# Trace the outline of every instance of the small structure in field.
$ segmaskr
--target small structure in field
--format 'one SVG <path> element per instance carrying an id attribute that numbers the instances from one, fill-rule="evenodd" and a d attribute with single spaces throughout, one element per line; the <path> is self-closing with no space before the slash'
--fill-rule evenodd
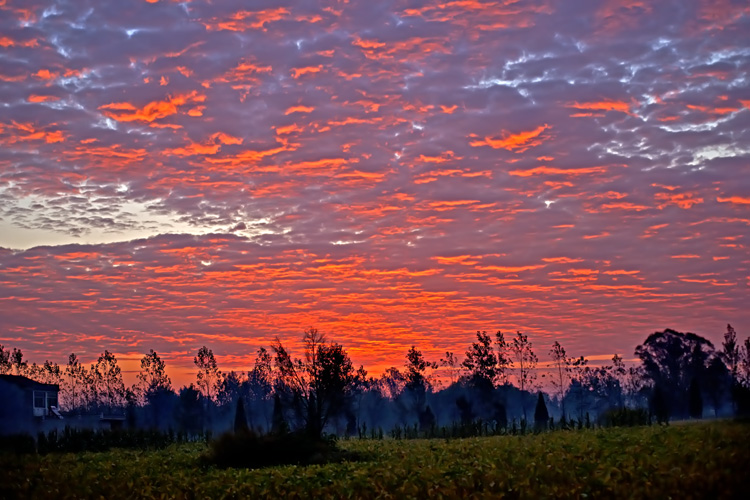
<path id="1" fill-rule="evenodd" d="M 59 386 L 55 384 L 44 384 L 22 376 L 2 374 L 0 378 L 0 434 L 31 433 L 42 431 L 50 427 L 56 427 L 57 423 L 49 422 L 54 425 L 44 425 L 47 420 L 57 421 L 63 418 L 58 409 Z"/>

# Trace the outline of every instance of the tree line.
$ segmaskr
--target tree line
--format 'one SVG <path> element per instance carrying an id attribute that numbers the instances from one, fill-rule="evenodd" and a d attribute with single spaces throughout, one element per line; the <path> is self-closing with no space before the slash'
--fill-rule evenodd
<path id="1" fill-rule="evenodd" d="M 439 425 L 504 428 L 527 425 L 532 416 L 536 426 L 548 424 L 546 420 L 599 422 L 623 411 L 638 410 L 663 423 L 675 419 L 750 413 L 750 337 L 740 344 L 732 326 L 728 324 L 720 349 L 701 336 L 669 329 L 651 334 L 633 352 L 640 362 L 628 367 L 618 354 L 605 366 L 592 366 L 584 356 L 572 357 L 557 340 L 548 349 L 549 361 L 542 367 L 531 340 L 520 332 L 508 337 L 502 332 L 479 331 L 461 358 L 451 351 L 435 361 L 428 360 L 416 345 L 408 350 L 402 367 L 391 367 L 377 377 L 369 375 L 363 366 L 355 368 L 346 350 L 313 328 L 304 332 L 301 356 L 295 357 L 279 339 L 258 350 L 250 370 L 222 372 L 212 350 L 204 346 L 195 354 L 196 381 L 176 391 L 167 373 L 165 363 L 153 349 L 142 358 L 136 382 L 128 388 L 114 354 L 106 350 L 88 368 L 72 353 L 64 367 L 48 361 L 40 365 L 26 361 L 21 350 L 0 346 L 0 373 L 22 375 L 37 381 L 60 385 L 60 406 L 69 414 L 126 412 L 130 426 L 188 432 L 218 431 L 246 426 L 259 433 L 295 430 L 319 436 L 326 432 L 348 435 L 374 436 L 389 432 L 425 433 Z"/>

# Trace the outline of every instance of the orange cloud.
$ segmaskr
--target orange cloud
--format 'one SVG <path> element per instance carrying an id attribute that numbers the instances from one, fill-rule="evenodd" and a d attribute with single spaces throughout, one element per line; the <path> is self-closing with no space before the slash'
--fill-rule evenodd
<path id="1" fill-rule="evenodd" d="M 50 72 L 50 71 L 46 69 L 42 69 L 31 75 L 35 77 L 36 78 L 42 80 L 49 80 L 53 79 L 57 77 L 59 73 Z"/>
<path id="2" fill-rule="evenodd" d="M 546 264 L 542 264 L 540 265 L 514 266 L 497 266 L 493 265 L 487 266 L 477 266 L 477 269 L 482 270 L 495 272 L 500 273 L 517 273 L 527 271 L 534 270 L 546 267 Z"/>
<path id="3" fill-rule="evenodd" d="M 204 23 L 206 29 L 212 30 L 245 31 L 249 29 L 265 29 L 266 24 L 278 21 L 287 18 L 291 13 L 285 8 L 281 7 L 255 11 L 239 11 L 234 13 L 224 20 L 212 19 Z"/>
<path id="4" fill-rule="evenodd" d="M 323 68 L 322 64 L 317 66 L 310 66 L 298 68 L 292 68 L 291 73 L 293 78 L 297 79 L 304 75 L 309 74 L 314 74 L 319 73 Z"/>
<path id="5" fill-rule="evenodd" d="M 433 163 L 438 164 L 448 162 L 454 160 L 460 160 L 462 157 L 455 157 L 455 153 L 451 150 L 447 150 L 439 156 L 430 156 L 420 155 L 415 161 L 426 163 Z"/>
<path id="6" fill-rule="evenodd" d="M 529 177 L 535 175 L 560 175 L 575 176 L 600 173 L 603 173 L 607 171 L 607 166 L 602 166 L 586 167 L 566 169 L 553 167 L 541 166 L 526 170 L 514 170 L 509 172 L 510 175 L 522 177 Z"/>
<path id="7" fill-rule="evenodd" d="M 690 209 L 694 205 L 703 203 L 703 198 L 695 196 L 693 193 L 674 193 L 670 192 L 668 193 L 658 193 L 655 195 L 655 199 L 664 202 L 657 207 L 661 209 L 671 204 L 676 205 L 683 209 Z"/>
<path id="8" fill-rule="evenodd" d="M 25 123 L 13 121 L 10 126 L 18 133 L 10 137 L 6 140 L 0 140 L 0 142 L 6 142 L 12 144 L 20 142 L 35 141 L 43 141 L 49 144 L 63 142 L 66 138 L 66 134 L 59 130 L 49 131 L 49 127 L 41 128 L 37 128 L 33 123 Z M 57 125 L 53 123 L 49 126 Z M 0 128 L 1 133 L 3 128 Z"/>
<path id="9" fill-rule="evenodd" d="M 296 106 L 288 107 L 284 114 L 287 115 L 295 113 L 309 113 L 315 110 L 315 106 L 310 106 L 298 105 Z"/>
<path id="10" fill-rule="evenodd" d="M 222 82 L 254 82 L 258 80 L 254 75 L 272 72 L 272 66 L 268 65 L 260 65 L 248 60 L 243 60 L 238 65 L 227 72 L 215 80 Z"/>
<path id="11" fill-rule="evenodd" d="M 581 103 L 577 102 L 566 104 L 566 107 L 573 108 L 579 110 L 608 111 L 615 111 L 624 113 L 631 116 L 637 116 L 630 111 L 631 104 L 623 101 L 603 100 L 604 101 L 587 102 Z M 570 116 L 597 116 L 595 115 L 578 113 Z"/>
<path id="12" fill-rule="evenodd" d="M 90 167 L 98 169 L 109 170 L 120 170 L 132 168 L 132 165 L 142 162 L 147 155 L 146 149 L 125 148 L 118 144 L 106 146 L 93 147 L 87 144 L 78 146 L 74 149 L 64 151 L 65 157 L 73 161 L 86 161 Z"/>
<path id="13" fill-rule="evenodd" d="M 6 36 L 2 36 L 4 37 L 0 37 L 0 47 L 6 48 L 11 47 L 24 47 L 31 48 L 38 47 L 39 43 L 37 39 L 33 39 L 21 42 L 12 39 Z"/>
<path id="14" fill-rule="evenodd" d="M 61 99 L 57 96 L 47 95 L 39 95 L 33 94 L 28 97 L 28 102 L 35 103 L 53 102 Z"/>
<path id="15" fill-rule="evenodd" d="M 721 116 L 735 112 L 740 110 L 742 108 L 728 107 L 716 107 L 697 105 L 692 105 L 688 104 L 687 107 L 692 110 L 702 111 L 703 112 L 709 114 L 717 115 Z"/>
<path id="16" fill-rule="evenodd" d="M 531 131 L 526 131 L 514 134 L 507 131 L 503 131 L 501 138 L 497 139 L 490 137 L 485 137 L 484 139 L 472 141 L 470 145 L 474 147 L 489 146 L 494 149 L 504 149 L 517 152 L 522 153 L 532 147 L 537 146 L 550 137 L 542 133 L 551 127 L 547 124 L 544 124 Z M 477 137 L 473 135 L 470 137 Z"/>
<path id="17" fill-rule="evenodd" d="M 545 262 L 550 263 L 555 263 L 564 264 L 582 262 L 583 260 L 584 259 L 577 258 L 577 259 L 565 257 L 555 257 L 553 258 L 545 258 L 541 259 Z"/>
<path id="18" fill-rule="evenodd" d="M 750 197 L 732 196 L 727 197 L 716 197 L 717 201 L 723 203 L 730 203 L 736 205 L 750 205 Z"/>
<path id="19" fill-rule="evenodd" d="M 205 101 L 205 95 L 199 94 L 196 90 L 186 94 L 178 94 L 168 98 L 164 101 L 154 101 L 149 103 L 142 108 L 138 108 L 129 102 L 111 103 L 99 107 L 105 115 L 115 120 L 124 122 L 139 121 L 150 123 L 155 121 L 177 113 L 179 107 L 189 103 L 197 103 Z"/>

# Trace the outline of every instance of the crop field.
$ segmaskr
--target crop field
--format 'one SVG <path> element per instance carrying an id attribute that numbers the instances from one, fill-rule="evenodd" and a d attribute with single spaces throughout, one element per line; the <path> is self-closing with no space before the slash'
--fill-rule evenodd
<path id="1" fill-rule="evenodd" d="M 207 467 L 201 459 L 207 445 L 199 443 L 174 445 L 164 449 L 150 451 L 120 450 L 98 453 L 0 456 L 0 498 L 13 498 L 401 498 L 744 498 L 747 474 L 750 469 L 749 424 L 733 422 L 716 422 L 635 428 L 562 431 L 532 435 L 443 440 L 352 440 L 339 442 L 341 447 L 361 454 L 362 460 L 324 465 L 279 467 L 255 470 Z"/>

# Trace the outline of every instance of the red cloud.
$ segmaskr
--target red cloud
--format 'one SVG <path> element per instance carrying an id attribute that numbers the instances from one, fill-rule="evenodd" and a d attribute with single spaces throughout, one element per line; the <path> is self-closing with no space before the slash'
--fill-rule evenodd
<path id="1" fill-rule="evenodd" d="M 155 121 L 177 113 L 179 107 L 189 103 L 195 103 L 204 102 L 206 97 L 196 91 L 185 94 L 180 94 L 170 97 L 163 101 L 153 101 L 140 108 L 128 102 L 110 103 L 99 107 L 105 115 L 115 120 L 124 122 L 139 121 L 150 123 Z"/>
<path id="2" fill-rule="evenodd" d="M 469 144 L 475 147 L 488 146 L 494 149 L 504 149 L 515 152 L 522 153 L 531 148 L 539 145 L 550 137 L 542 132 L 552 127 L 547 124 L 544 124 L 531 131 L 526 131 L 514 134 L 504 130 L 500 139 L 489 137 L 482 139 L 473 141 Z"/>

